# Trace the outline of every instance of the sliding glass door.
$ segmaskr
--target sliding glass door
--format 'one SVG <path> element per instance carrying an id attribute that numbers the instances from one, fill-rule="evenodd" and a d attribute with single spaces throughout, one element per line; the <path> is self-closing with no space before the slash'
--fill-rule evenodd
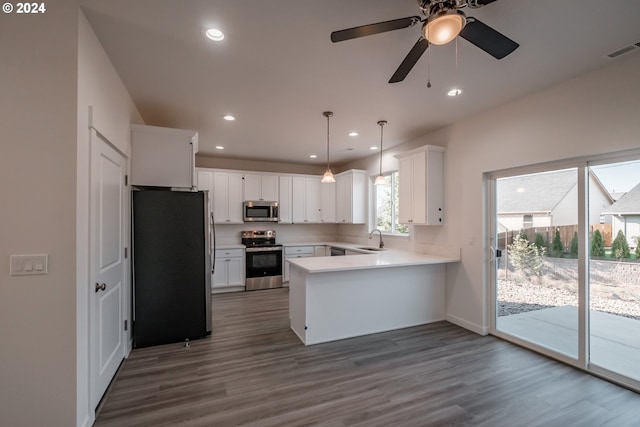
<path id="1" fill-rule="evenodd" d="M 536 344 L 575 359 L 578 359 L 578 304 L 577 227 L 578 221 L 577 212 L 578 176 L 576 168 L 505 177 L 496 179 L 496 206 L 497 240 L 500 250 L 497 264 L 496 301 L 497 305 L 496 328 L 513 336 Z"/>
<path id="2" fill-rule="evenodd" d="M 590 214 L 589 245 L 590 252 L 589 275 L 590 361 L 594 368 L 599 368 L 640 381 L 640 227 L 640 161 L 598 164 L 590 167 L 593 184 L 589 186 L 589 210 Z"/>
<path id="3" fill-rule="evenodd" d="M 640 153 L 635 152 L 627 156 L 587 159 L 564 164 L 560 167 L 549 166 L 494 173 L 487 177 L 490 213 L 488 223 L 491 249 L 490 270 L 492 289 L 492 333 L 581 368 L 589 370 L 640 390 L 640 159 Z"/>

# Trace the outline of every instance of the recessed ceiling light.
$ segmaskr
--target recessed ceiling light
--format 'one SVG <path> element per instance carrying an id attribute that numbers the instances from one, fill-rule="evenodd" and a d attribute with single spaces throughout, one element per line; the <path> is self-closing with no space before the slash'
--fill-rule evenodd
<path id="1" fill-rule="evenodd" d="M 207 29 L 205 33 L 206 37 L 213 41 L 221 41 L 225 38 L 224 34 L 221 30 L 214 28 L 209 28 L 211 29 Z"/>
<path id="2" fill-rule="evenodd" d="M 372 146 L 371 145 L 370 150 L 376 150 L 379 148 L 376 146 Z"/>
<path id="3" fill-rule="evenodd" d="M 523 193 L 527 190 L 524 189 L 526 188 L 521 187 L 517 188 L 516 192 L 519 193 Z"/>
<path id="4" fill-rule="evenodd" d="M 219 145 L 214 147 L 219 150 L 224 150 L 224 146 L 221 146 Z"/>
<path id="5" fill-rule="evenodd" d="M 316 154 L 312 154 L 308 156 L 311 158 L 317 158 L 317 155 Z"/>
<path id="6" fill-rule="evenodd" d="M 447 92 L 447 95 L 451 97 L 453 97 L 461 95 L 462 91 L 460 89 L 456 88 L 454 88 Z"/>
<path id="7" fill-rule="evenodd" d="M 234 121 L 235 119 L 236 118 L 232 115 L 226 115 L 222 118 L 224 118 L 224 120 L 230 121 Z"/>
<path id="8" fill-rule="evenodd" d="M 352 137 L 358 136 L 359 134 L 358 132 L 354 131 L 353 131 L 348 134 L 348 135 Z"/>

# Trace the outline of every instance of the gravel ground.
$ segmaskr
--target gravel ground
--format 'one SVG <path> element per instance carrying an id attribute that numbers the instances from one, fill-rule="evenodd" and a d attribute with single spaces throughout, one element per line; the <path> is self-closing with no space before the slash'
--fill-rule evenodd
<path id="1" fill-rule="evenodd" d="M 504 316 L 558 306 L 564 306 L 568 305 L 577 306 L 577 295 L 568 291 L 554 287 L 548 287 L 525 282 L 521 283 L 509 280 L 498 280 L 498 316 Z M 591 309 L 634 319 L 640 320 L 640 303 L 613 298 L 607 298 L 592 296 L 590 301 Z"/>

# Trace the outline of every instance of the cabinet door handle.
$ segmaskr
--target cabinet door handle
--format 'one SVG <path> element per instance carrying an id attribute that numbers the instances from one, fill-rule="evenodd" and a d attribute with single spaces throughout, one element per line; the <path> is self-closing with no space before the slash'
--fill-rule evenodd
<path id="1" fill-rule="evenodd" d="M 100 284 L 96 283 L 95 286 L 95 291 L 96 293 L 100 291 L 105 291 L 107 286 L 106 285 L 105 283 Z"/>

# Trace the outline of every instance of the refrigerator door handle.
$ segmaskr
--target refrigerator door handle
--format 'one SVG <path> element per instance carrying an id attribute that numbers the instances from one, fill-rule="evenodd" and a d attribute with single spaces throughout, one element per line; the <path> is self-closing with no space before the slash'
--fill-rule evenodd
<path id="1" fill-rule="evenodd" d="M 210 225 L 212 233 L 212 260 L 211 273 L 214 274 L 215 272 L 216 250 L 216 233 L 215 228 L 214 215 L 212 211 L 210 214 L 210 221 L 211 225 Z"/>

